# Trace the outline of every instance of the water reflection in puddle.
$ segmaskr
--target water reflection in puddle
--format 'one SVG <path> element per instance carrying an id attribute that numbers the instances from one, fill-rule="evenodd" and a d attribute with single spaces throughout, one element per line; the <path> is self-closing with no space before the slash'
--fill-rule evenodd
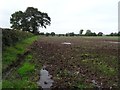
<path id="1" fill-rule="evenodd" d="M 40 71 L 40 80 L 38 81 L 38 85 L 42 87 L 44 89 L 42 90 L 47 90 L 45 89 L 50 90 L 50 88 L 52 85 L 52 84 L 54 81 L 50 78 L 53 76 L 49 74 L 49 73 L 45 68 L 44 66 Z"/>
<path id="2" fill-rule="evenodd" d="M 72 44 L 68 42 L 64 42 L 60 44 L 65 44 L 69 45 Z"/>

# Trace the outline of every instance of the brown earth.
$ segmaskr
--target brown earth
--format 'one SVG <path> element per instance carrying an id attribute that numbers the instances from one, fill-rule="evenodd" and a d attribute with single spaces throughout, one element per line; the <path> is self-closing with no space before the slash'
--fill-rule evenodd
<path id="1" fill-rule="evenodd" d="M 56 37 L 58 38 L 52 37 L 40 37 L 42 38 L 38 41 L 34 42 L 34 43 L 31 47 L 32 52 L 34 55 L 35 60 L 33 62 L 34 64 L 35 62 L 39 70 L 39 66 L 41 64 L 47 66 L 46 68 L 53 77 L 52 78 L 54 81 L 54 83 L 52 87 L 54 88 L 59 87 L 57 88 L 76 87 L 81 84 L 85 87 L 91 88 L 89 87 L 94 87 L 92 80 L 95 80 L 99 86 L 103 87 L 104 88 L 116 87 L 117 85 L 118 77 L 117 79 L 117 74 L 109 76 L 107 76 L 101 71 L 94 67 L 94 65 L 93 63 L 95 59 L 95 63 L 99 63 L 103 64 L 104 63 L 108 66 L 106 67 L 111 67 L 117 70 L 118 49 L 118 44 L 112 43 L 108 43 L 111 41 L 115 41 L 117 40 L 103 39 L 98 39 L 80 38 L 72 38 Z M 68 45 L 60 44 L 64 42 L 70 42 L 71 44 L 72 45 Z M 85 63 L 82 61 L 87 60 L 89 60 L 87 61 L 92 63 L 88 64 L 90 63 Z M 39 77 L 39 71 L 35 73 L 38 73 L 36 77 Z"/>

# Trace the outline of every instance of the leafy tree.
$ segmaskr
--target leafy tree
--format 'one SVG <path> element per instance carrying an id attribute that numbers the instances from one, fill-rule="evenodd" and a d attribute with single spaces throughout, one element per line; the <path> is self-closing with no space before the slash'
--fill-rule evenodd
<path id="1" fill-rule="evenodd" d="M 75 35 L 74 32 L 69 33 L 70 36 L 74 36 Z"/>
<path id="2" fill-rule="evenodd" d="M 40 32 L 39 35 L 45 35 L 44 32 Z"/>
<path id="3" fill-rule="evenodd" d="M 25 16 L 24 16 L 24 13 L 22 11 L 17 11 L 17 12 L 15 12 L 14 14 L 11 15 L 12 17 L 10 18 L 10 22 L 13 25 L 10 27 L 14 29 L 18 29 L 18 30 L 21 30 L 23 28 L 23 24 L 25 23 Z M 24 23 L 23 23 L 24 22 Z M 25 29 L 24 30 L 25 30 Z"/>
<path id="4" fill-rule="evenodd" d="M 93 34 L 92 32 L 90 36 L 97 36 L 97 35 L 94 31 Z"/>
<path id="5" fill-rule="evenodd" d="M 91 30 L 87 30 L 85 34 L 85 36 L 96 36 L 98 35 L 94 32 L 91 32 Z"/>
<path id="6" fill-rule="evenodd" d="M 118 36 L 120 36 L 120 31 L 118 31 Z"/>
<path id="7" fill-rule="evenodd" d="M 38 11 L 38 9 L 37 8 L 29 7 L 25 10 L 25 12 L 20 11 L 16 12 L 11 15 L 10 22 L 12 25 L 11 27 L 16 30 L 17 29 L 18 30 L 27 31 L 31 32 L 35 34 L 39 32 L 38 31 L 39 27 L 46 28 L 46 26 L 51 24 L 50 21 L 51 23 L 51 18 L 49 17 L 47 13 L 42 12 Z"/>
<path id="8" fill-rule="evenodd" d="M 100 32 L 99 31 L 98 36 L 102 36 L 103 34 L 104 33 Z"/>
<path id="9" fill-rule="evenodd" d="M 58 34 L 59 38 L 61 35 L 62 34 Z"/>
<path id="10" fill-rule="evenodd" d="M 84 30 L 82 29 L 81 29 L 79 34 L 82 35 L 82 34 Z"/>
<path id="11" fill-rule="evenodd" d="M 50 34 L 51 33 L 46 33 L 46 36 L 49 36 Z"/>
<path id="12" fill-rule="evenodd" d="M 118 32 L 117 34 L 115 31 L 114 36 L 118 36 Z"/>
<path id="13" fill-rule="evenodd" d="M 55 33 L 53 32 L 50 33 L 52 34 L 50 35 L 55 36 Z"/>
<path id="14" fill-rule="evenodd" d="M 69 36 L 69 33 L 64 34 L 67 36 Z"/>
<path id="15" fill-rule="evenodd" d="M 114 36 L 114 35 L 113 31 L 111 34 L 110 32 L 110 36 Z"/>
<path id="16" fill-rule="evenodd" d="M 85 34 L 87 36 L 91 36 L 92 33 L 91 30 L 87 30 Z"/>
<path id="17" fill-rule="evenodd" d="M 118 33 L 112 33 L 114 32 L 110 33 L 109 37 L 110 36 L 118 36 L 119 35 L 119 31 Z"/>

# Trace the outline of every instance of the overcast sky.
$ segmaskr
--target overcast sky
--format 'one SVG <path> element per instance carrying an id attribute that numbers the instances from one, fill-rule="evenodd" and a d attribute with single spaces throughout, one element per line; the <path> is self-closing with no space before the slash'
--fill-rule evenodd
<path id="1" fill-rule="evenodd" d="M 25 11 L 27 7 L 33 7 L 38 8 L 39 11 L 48 13 L 48 14 L 51 18 L 51 26 L 47 26 L 47 29 L 44 29 L 40 28 L 40 31 L 45 33 L 48 32 L 63 33 L 72 32 L 79 33 L 79 30 L 83 28 L 84 32 L 88 29 L 89 29 L 93 32 L 99 33 L 97 32 L 103 32 L 104 34 L 108 34 L 112 32 L 118 32 L 118 4 L 119 0 L 1 0 L 0 3 L 0 27 L 7 28 L 11 27 L 10 26 L 10 15 L 16 11 L 22 10 L 20 11 Z"/>

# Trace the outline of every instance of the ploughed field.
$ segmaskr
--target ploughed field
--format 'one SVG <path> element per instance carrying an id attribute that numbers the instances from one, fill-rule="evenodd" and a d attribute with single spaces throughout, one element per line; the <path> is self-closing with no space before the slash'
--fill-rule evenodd
<path id="1" fill-rule="evenodd" d="M 39 70 L 41 69 L 39 69 L 41 65 L 45 65 L 47 70 L 49 71 L 50 75 L 52 75 L 52 79 L 54 80 L 53 86 L 51 87 L 67 88 L 65 87 L 88 88 L 98 87 L 105 88 L 115 88 L 117 87 L 118 77 L 117 79 L 118 61 L 118 44 L 119 44 L 117 39 L 108 38 L 104 38 L 80 37 L 41 37 L 41 39 L 35 42 L 34 43 L 31 48 L 34 58 L 34 63 L 36 63 L 38 71 L 37 69 L 36 73 L 38 73 L 35 77 L 39 77 Z"/>
<path id="2" fill-rule="evenodd" d="M 38 83 L 40 78 L 40 71 L 43 66 L 45 66 L 50 75 L 52 75 L 52 80 L 54 81 L 51 88 L 74 88 L 78 89 L 87 88 L 96 88 L 94 87 L 101 88 L 116 88 L 118 85 L 118 76 L 117 78 L 118 72 L 118 45 L 119 45 L 117 37 L 116 38 L 104 37 L 106 38 L 96 37 L 60 37 L 54 36 L 56 37 L 51 37 L 47 36 L 49 37 L 41 37 L 32 44 L 27 50 L 28 53 L 26 57 L 24 53 L 24 55 L 18 58 L 22 58 L 17 62 L 19 64 L 13 68 L 16 68 L 10 71 L 7 71 L 7 74 L 4 76 L 3 74 L 3 83 L 4 87 L 10 87 L 21 88 L 19 87 L 26 88 L 37 88 L 39 87 Z M 19 63 L 20 60 L 23 61 Z"/>

